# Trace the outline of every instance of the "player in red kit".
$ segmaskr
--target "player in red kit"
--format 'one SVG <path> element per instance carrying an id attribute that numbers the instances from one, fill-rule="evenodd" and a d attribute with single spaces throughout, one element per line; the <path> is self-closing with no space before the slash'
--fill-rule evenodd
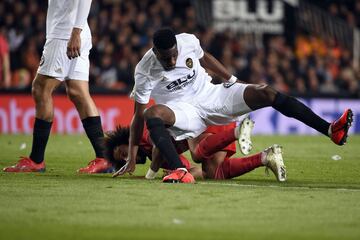
<path id="1" fill-rule="evenodd" d="M 223 126 L 211 126 L 202 134 L 196 146 L 188 146 L 186 141 L 182 141 L 174 142 L 178 153 L 179 154 L 189 149 L 194 161 L 201 164 L 201 168 L 196 166 L 192 166 L 182 154 L 180 158 L 187 170 L 196 178 L 215 179 L 228 179 L 242 175 L 258 167 L 265 166 L 273 171 L 279 181 L 286 181 L 286 170 L 282 158 L 280 146 L 275 145 L 261 152 L 251 156 L 236 158 L 231 158 L 236 152 L 236 146 L 235 141 L 241 138 L 241 130 L 246 131 L 242 126 L 248 122 L 243 120 L 243 124 L 237 127 L 233 123 Z M 120 169 L 126 162 L 125 160 L 128 156 L 127 148 L 128 144 L 129 129 L 118 127 L 114 132 L 110 132 L 105 139 L 106 158 L 114 165 L 116 169 Z M 148 131 L 145 130 L 139 145 L 139 154 L 136 163 L 144 163 L 146 156 L 153 159 L 151 165 L 145 177 L 152 180 L 156 175 L 159 168 L 168 169 L 169 166 L 163 161 L 161 156 L 157 155 L 157 148 L 154 148 L 149 136 Z"/>

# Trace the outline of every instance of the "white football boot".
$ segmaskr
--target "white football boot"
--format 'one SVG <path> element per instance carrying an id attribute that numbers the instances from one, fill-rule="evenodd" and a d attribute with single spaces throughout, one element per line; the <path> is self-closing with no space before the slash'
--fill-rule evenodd
<path id="1" fill-rule="evenodd" d="M 247 155 L 251 152 L 252 148 L 251 133 L 254 126 L 254 121 L 253 121 L 247 116 L 241 123 L 238 127 L 237 125 L 236 131 L 239 131 L 235 134 L 238 136 L 238 143 L 240 151 L 245 155 Z"/>
<path id="2" fill-rule="evenodd" d="M 266 167 L 265 172 L 269 177 L 269 169 L 273 172 L 279 182 L 283 182 L 286 181 L 286 168 L 283 161 L 282 152 L 282 147 L 276 144 L 274 144 L 274 145 L 268 148 L 263 151 L 263 154 L 265 154 L 263 163 Z"/>

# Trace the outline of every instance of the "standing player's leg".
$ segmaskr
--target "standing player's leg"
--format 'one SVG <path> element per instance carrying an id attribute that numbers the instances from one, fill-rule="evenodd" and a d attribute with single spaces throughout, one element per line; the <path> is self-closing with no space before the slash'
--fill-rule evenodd
<path id="1" fill-rule="evenodd" d="M 92 145 L 95 152 L 96 158 L 89 162 L 88 166 L 78 170 L 78 172 L 85 173 L 99 173 L 108 172 L 113 170 L 112 165 L 104 159 L 103 147 L 102 143 L 104 135 L 99 114 L 95 104 L 90 95 L 88 82 L 89 76 L 89 53 L 92 46 L 91 38 L 81 38 L 81 48 L 80 50 L 81 54 L 77 57 L 71 60 L 69 66 L 66 78 L 66 86 L 67 94 L 77 109 L 85 131 Z"/>
<path id="2" fill-rule="evenodd" d="M 68 96 L 75 106 L 78 112 L 83 125 L 85 131 L 94 149 L 96 158 L 90 162 L 88 166 L 84 168 L 79 169 L 78 172 L 85 173 L 101 173 L 111 171 L 112 166 L 109 162 L 104 159 L 104 155 L 103 150 L 102 143 L 104 135 L 99 114 L 95 104 L 93 100 L 90 95 L 89 90 L 88 82 L 79 80 L 66 80 L 66 87 Z"/>
<path id="3" fill-rule="evenodd" d="M 346 109 L 343 115 L 336 121 L 329 123 L 316 114 L 308 107 L 293 97 L 285 95 L 266 85 L 248 85 L 245 90 L 243 96 L 245 103 L 253 110 L 259 109 L 265 107 L 271 106 L 278 111 L 288 117 L 294 118 L 313 128 L 327 136 L 329 136 L 333 142 L 339 145 L 345 144 L 346 142 L 348 130 L 351 125 L 353 115 L 351 109 Z"/>
<path id="4" fill-rule="evenodd" d="M 35 119 L 33 131 L 32 149 L 31 153 L 29 157 L 23 157 L 19 160 L 17 164 L 13 166 L 4 168 L 4 172 L 40 172 L 45 171 L 44 155 L 51 129 L 54 113 L 52 97 L 52 94 L 54 90 L 61 82 L 57 79 L 40 74 L 37 74 L 32 84 L 32 96 L 35 102 Z"/>
<path id="5" fill-rule="evenodd" d="M 188 173 L 185 166 L 181 161 L 169 134 L 165 126 L 173 126 L 175 123 L 175 115 L 173 111 L 168 107 L 164 105 L 153 105 L 145 111 L 144 116 L 149 133 L 151 138 L 153 142 L 167 162 L 168 162 L 170 170 L 174 170 L 174 172 L 163 179 L 164 182 L 179 182 L 190 183 L 195 181 L 191 174 Z"/>

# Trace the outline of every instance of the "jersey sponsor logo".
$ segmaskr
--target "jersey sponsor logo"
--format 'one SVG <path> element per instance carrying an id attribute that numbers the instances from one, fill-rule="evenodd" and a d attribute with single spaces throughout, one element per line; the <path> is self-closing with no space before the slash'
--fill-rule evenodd
<path id="1" fill-rule="evenodd" d="M 192 68 L 193 66 L 193 60 L 191 58 L 187 58 L 186 61 L 186 65 L 188 68 Z"/>
<path id="2" fill-rule="evenodd" d="M 192 73 L 188 74 L 187 76 L 183 77 L 171 82 L 171 83 L 166 86 L 166 87 L 170 92 L 174 92 L 174 91 L 182 89 L 194 81 L 195 77 L 195 70 L 193 70 Z"/>

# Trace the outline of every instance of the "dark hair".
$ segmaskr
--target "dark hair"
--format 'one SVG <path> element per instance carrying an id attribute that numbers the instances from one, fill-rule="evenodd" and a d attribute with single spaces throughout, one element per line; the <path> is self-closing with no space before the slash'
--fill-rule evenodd
<path id="1" fill-rule="evenodd" d="M 124 127 L 123 127 L 119 125 L 119 126 L 116 127 L 115 131 L 111 131 L 107 132 L 105 137 L 104 140 L 104 155 L 105 159 L 111 163 L 116 170 L 118 170 L 123 166 L 124 166 L 126 162 L 125 159 L 120 161 L 114 159 L 114 149 L 118 146 L 126 144 L 126 145 L 129 144 L 129 137 L 130 131 L 128 126 Z"/>
<path id="2" fill-rule="evenodd" d="M 153 44 L 157 49 L 166 50 L 171 48 L 176 44 L 176 40 L 175 33 L 171 28 L 161 28 L 154 33 L 153 40 Z"/>

